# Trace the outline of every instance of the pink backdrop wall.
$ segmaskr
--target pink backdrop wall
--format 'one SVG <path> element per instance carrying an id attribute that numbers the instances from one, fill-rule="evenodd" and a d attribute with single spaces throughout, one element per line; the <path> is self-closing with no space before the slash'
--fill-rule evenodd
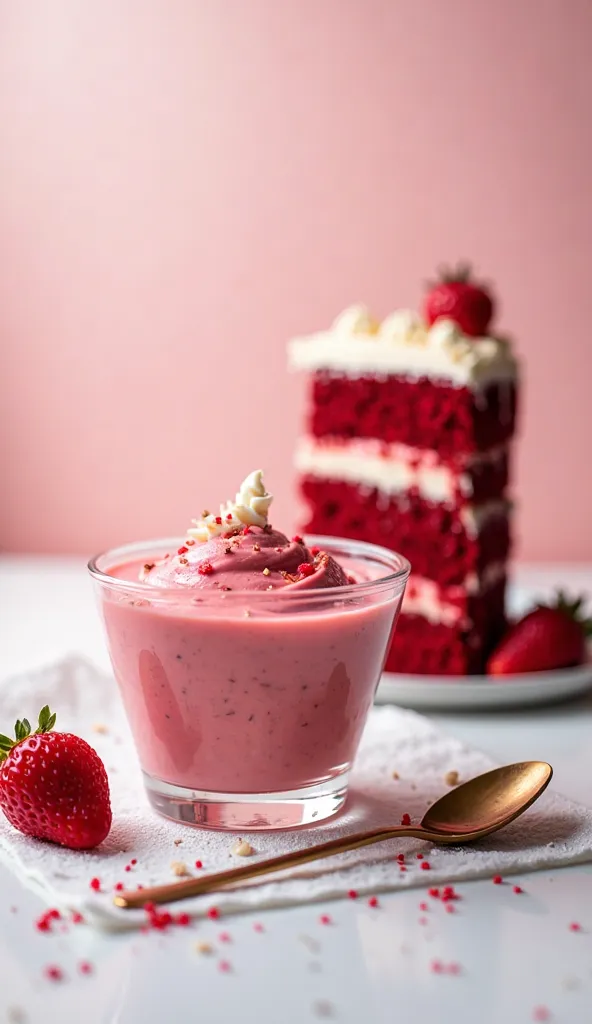
<path id="1" fill-rule="evenodd" d="M 363 298 L 379 313 L 418 301 L 421 282 L 440 261 L 468 255 L 497 286 L 502 302 L 501 325 L 514 333 L 528 370 L 523 431 L 517 468 L 521 557 L 536 559 L 592 559 L 589 390 L 592 370 L 592 146 L 590 132 L 592 6 L 585 0 L 538 0 L 534 3 L 421 0 L 54 0 L 48 4 L 0 0 L 0 419 L 0 544 L 9 550 L 84 551 L 141 536 L 182 531 L 190 516 L 233 492 L 243 473 L 261 463 L 277 498 L 276 522 L 293 521 L 290 457 L 302 407 L 303 383 L 286 375 L 284 345 L 288 335 L 324 325 L 345 305 Z"/>

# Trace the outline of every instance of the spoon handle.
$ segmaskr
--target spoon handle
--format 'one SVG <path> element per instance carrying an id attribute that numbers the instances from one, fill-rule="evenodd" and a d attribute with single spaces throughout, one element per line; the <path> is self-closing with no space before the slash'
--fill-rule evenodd
<path id="1" fill-rule="evenodd" d="M 145 889 L 122 892 L 114 897 L 115 906 L 127 909 L 142 907 L 146 902 L 157 904 L 173 902 L 221 889 L 225 887 L 270 873 L 305 864 L 318 859 L 357 849 L 393 838 L 402 837 L 431 838 L 430 834 L 419 826 L 403 826 L 378 829 L 335 839 L 318 845 L 202 877 Z"/>

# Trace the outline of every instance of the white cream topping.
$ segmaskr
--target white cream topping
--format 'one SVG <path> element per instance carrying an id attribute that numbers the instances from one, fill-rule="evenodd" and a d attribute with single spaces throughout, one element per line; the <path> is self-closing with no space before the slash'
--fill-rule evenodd
<path id="1" fill-rule="evenodd" d="M 202 518 L 193 520 L 193 526 L 186 532 L 191 539 L 204 542 L 229 531 L 249 525 L 264 527 L 268 522 L 268 511 L 273 498 L 265 489 L 261 470 L 255 470 L 242 483 L 234 501 L 229 501 L 221 505 L 219 514 L 206 513 Z"/>
<path id="2" fill-rule="evenodd" d="M 469 577 L 461 584 L 455 586 L 443 587 L 431 580 L 413 575 L 408 583 L 402 607 L 404 613 L 422 616 L 432 623 L 440 623 L 450 627 L 457 625 L 466 615 L 466 597 L 480 596 L 506 575 L 505 563 L 491 563 L 483 573 L 480 581 L 474 576 Z M 467 626 L 471 626 L 468 619 Z"/>
<path id="3" fill-rule="evenodd" d="M 517 375 L 517 364 L 506 339 L 492 337 L 470 338 L 463 334 L 457 324 L 450 320 L 439 320 L 430 327 L 413 311 L 398 310 L 390 314 L 378 325 L 366 308 L 358 305 L 345 310 L 334 322 L 330 330 L 292 340 L 289 344 L 289 360 L 292 369 L 304 371 L 328 370 L 356 377 L 366 375 L 399 375 L 415 379 L 422 377 L 441 378 L 455 385 L 478 389 L 494 381 L 513 380 Z"/>
<path id="4" fill-rule="evenodd" d="M 384 444 L 374 439 L 329 440 L 304 437 L 298 444 L 295 457 L 295 466 L 301 473 L 378 489 L 387 494 L 403 493 L 415 486 L 423 498 L 434 503 L 447 503 L 455 500 L 458 493 L 467 498 L 471 498 L 473 487 L 468 467 L 476 462 L 497 461 L 505 454 L 505 447 L 499 446 L 489 452 L 479 453 L 456 467 L 441 462 L 435 452 L 413 448 L 402 444 Z"/>

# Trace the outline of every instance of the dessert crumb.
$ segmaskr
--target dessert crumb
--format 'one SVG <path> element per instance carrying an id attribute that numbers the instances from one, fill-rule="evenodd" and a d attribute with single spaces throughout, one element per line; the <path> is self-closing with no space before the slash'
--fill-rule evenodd
<path id="1" fill-rule="evenodd" d="M 264 576 L 269 576 L 270 574 L 270 569 L 267 567 L 265 567 L 262 571 Z"/>
<path id="2" fill-rule="evenodd" d="M 25 1010 L 18 1006 L 11 1006 L 7 1008 L 7 1018 L 8 1024 L 26 1024 L 27 1018 Z"/>
<path id="3" fill-rule="evenodd" d="M 200 940 L 202 941 L 197 942 L 194 947 L 196 952 L 202 955 L 210 955 L 214 952 L 212 944 L 206 941 Z"/>
<path id="4" fill-rule="evenodd" d="M 248 610 L 244 610 L 244 617 L 251 617 L 251 612 Z"/>
<path id="5" fill-rule="evenodd" d="M 444 777 L 444 780 L 447 785 L 453 787 L 457 785 L 459 780 L 459 775 L 458 771 L 454 770 L 449 770 Z"/>
<path id="6" fill-rule="evenodd" d="M 186 864 L 180 861 L 172 861 L 170 866 L 172 871 L 175 876 L 180 877 L 185 877 L 189 875 L 189 872 Z"/>
<path id="7" fill-rule="evenodd" d="M 237 842 L 233 845 L 232 851 L 236 856 L 246 857 L 250 856 L 255 852 L 253 847 L 246 840 L 239 838 Z"/>
<path id="8" fill-rule="evenodd" d="M 392 772 L 392 777 L 394 780 L 398 780 L 400 779 L 400 775 L 396 770 Z"/>
<path id="9" fill-rule="evenodd" d="M 177 847 L 182 844 L 183 840 L 181 838 L 177 838 L 173 840 L 175 847 Z"/>
<path id="10" fill-rule="evenodd" d="M 93 724 L 92 731 L 98 734 L 108 734 L 108 727 L 102 723 L 98 722 Z"/>
<path id="11" fill-rule="evenodd" d="M 311 953 L 317 953 L 320 951 L 321 947 L 320 943 L 312 937 L 305 934 L 299 936 L 299 939 L 306 947 Z"/>
<path id="12" fill-rule="evenodd" d="M 334 1016 L 333 1007 L 331 1003 L 328 1000 L 322 999 L 320 1000 L 316 1000 L 313 1006 L 313 1010 L 317 1016 L 324 1018 L 329 1018 Z"/>

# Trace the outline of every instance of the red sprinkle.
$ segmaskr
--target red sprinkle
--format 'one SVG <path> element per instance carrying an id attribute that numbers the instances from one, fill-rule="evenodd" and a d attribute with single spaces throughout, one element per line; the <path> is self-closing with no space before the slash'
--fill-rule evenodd
<path id="1" fill-rule="evenodd" d="M 195 868 L 200 869 L 204 866 L 203 865 L 201 860 L 196 860 L 195 864 Z"/>
<path id="2" fill-rule="evenodd" d="M 427 903 L 422 901 L 419 905 L 419 909 L 423 912 L 427 912 L 429 908 Z"/>
<path id="3" fill-rule="evenodd" d="M 72 923 L 79 924 L 84 923 L 84 918 L 81 913 L 77 911 L 73 911 L 71 917 Z"/>
<path id="4" fill-rule="evenodd" d="M 214 571 L 212 564 L 206 561 L 201 563 L 198 567 L 198 573 L 204 575 L 208 575 L 213 573 Z"/>
<path id="5" fill-rule="evenodd" d="M 51 931 L 51 922 L 48 916 L 44 914 L 35 922 L 36 929 L 40 932 L 47 932 Z"/>
<path id="6" fill-rule="evenodd" d="M 214 906 L 209 908 L 207 912 L 208 919 L 217 920 L 220 916 L 220 912 L 218 908 Z"/>
<path id="7" fill-rule="evenodd" d="M 421 869 L 424 870 L 428 870 L 432 869 L 430 864 L 427 860 L 423 860 L 420 865 Z"/>
<path id="8" fill-rule="evenodd" d="M 582 929 L 582 925 L 577 922 L 571 922 L 569 926 L 569 930 L 573 932 L 580 932 Z"/>
<path id="9" fill-rule="evenodd" d="M 495 884 L 497 885 L 502 884 L 503 881 L 502 876 L 498 875 L 494 875 L 492 880 L 494 885 Z"/>
<path id="10" fill-rule="evenodd" d="M 254 931 L 260 933 L 264 932 L 264 928 L 263 924 L 259 922 L 254 922 L 253 927 Z"/>
<path id="11" fill-rule="evenodd" d="M 117 882 L 114 888 L 118 892 L 123 891 L 124 887 L 123 883 L 121 882 Z"/>
<path id="12" fill-rule="evenodd" d="M 231 936 L 229 932 L 221 932 L 219 936 L 219 941 L 225 943 L 230 943 L 232 940 Z"/>
<path id="13" fill-rule="evenodd" d="M 125 866 L 125 870 L 126 872 L 130 872 L 131 870 L 131 864 L 129 864 Z"/>
<path id="14" fill-rule="evenodd" d="M 439 974 L 443 972 L 443 965 L 441 961 L 437 960 L 433 960 L 430 966 L 430 970 L 434 973 L 438 973 Z"/>
<path id="15" fill-rule="evenodd" d="M 100 879 L 96 877 L 91 879 L 89 884 L 91 889 L 96 892 L 100 891 L 101 885 Z"/>
<path id="16" fill-rule="evenodd" d="M 321 549 L 315 546 L 310 548 L 311 554 L 315 557 L 319 554 Z"/>
<path id="17" fill-rule="evenodd" d="M 246 525 L 242 531 L 245 536 L 251 532 L 251 529 L 249 525 Z"/>
<path id="18" fill-rule="evenodd" d="M 229 522 L 231 522 L 233 517 L 232 513 L 228 513 L 226 516 L 226 520 Z"/>
<path id="19" fill-rule="evenodd" d="M 438 888 L 433 887 L 428 890 L 428 895 L 431 897 L 435 898 L 439 898 L 440 894 L 440 892 Z"/>
<path id="20" fill-rule="evenodd" d="M 405 855 L 401 853 L 399 853 L 396 858 L 399 863 L 404 863 L 405 859 Z"/>
<path id="21" fill-rule="evenodd" d="M 232 968 L 230 962 L 226 960 L 220 960 L 218 966 L 219 970 L 224 973 L 230 972 Z"/>
<path id="22" fill-rule="evenodd" d="M 305 562 L 298 565 L 298 573 L 304 577 L 308 577 L 315 573 L 315 567 L 311 563 Z"/>
<path id="23" fill-rule="evenodd" d="M 513 888 L 513 892 L 517 894 L 522 894 L 524 890 L 518 885 L 514 885 Z"/>
<path id="24" fill-rule="evenodd" d="M 144 911 L 148 914 L 150 914 L 154 913 L 155 909 L 155 907 L 154 903 L 150 902 L 146 902 L 143 907 Z"/>
<path id="25" fill-rule="evenodd" d="M 55 965 L 48 965 L 44 970 L 45 977 L 53 981 L 59 981 L 63 979 L 63 971 L 59 966 Z"/>
<path id="26" fill-rule="evenodd" d="M 550 1020 L 550 1012 L 547 1007 L 543 1006 L 537 1006 L 533 1009 L 532 1016 L 533 1020 L 539 1022 L 544 1022 Z"/>
<path id="27" fill-rule="evenodd" d="M 132 858 L 130 862 L 131 865 L 133 866 L 137 865 L 137 860 L 136 858 Z"/>
<path id="28" fill-rule="evenodd" d="M 449 964 L 447 969 L 449 974 L 455 975 L 459 975 L 461 972 L 461 968 L 460 964 L 454 962 Z"/>
<path id="29" fill-rule="evenodd" d="M 220 516 L 216 516 L 215 519 L 215 523 L 218 525 L 222 525 L 222 517 Z"/>
<path id="30" fill-rule="evenodd" d="M 189 914 L 185 912 L 177 914 L 176 921 L 177 925 L 185 927 L 189 926 L 191 919 Z"/>
<path id="31" fill-rule="evenodd" d="M 404 873 L 407 871 L 407 867 L 403 864 L 399 864 L 399 871 L 403 873 Z"/>
<path id="32" fill-rule="evenodd" d="M 358 898 L 358 894 L 357 890 L 353 889 L 352 889 L 348 891 L 348 897 L 353 900 L 357 899 Z"/>
<path id="33" fill-rule="evenodd" d="M 368 906 L 374 908 L 378 907 L 379 906 L 379 902 L 377 896 L 373 896 L 368 899 Z"/>
<path id="34" fill-rule="evenodd" d="M 448 885 L 443 887 L 442 892 L 442 897 L 446 899 L 457 898 L 457 894 L 456 894 L 453 886 Z"/>
<path id="35" fill-rule="evenodd" d="M 447 913 L 456 913 L 455 908 L 453 904 L 449 903 L 445 905 L 445 909 Z"/>
<path id="36" fill-rule="evenodd" d="M 405 812 L 402 816 L 401 821 L 401 825 L 407 826 L 411 824 L 411 819 L 409 814 Z"/>
<path id="37" fill-rule="evenodd" d="M 424 859 L 424 855 L 422 853 L 418 853 L 416 856 L 418 860 L 422 860 Z"/>
<path id="38" fill-rule="evenodd" d="M 425 917 L 420 917 L 418 921 L 419 924 L 423 926 L 428 924 L 428 919 Z"/>
<path id="39" fill-rule="evenodd" d="M 292 538 L 292 542 L 294 543 L 301 544 L 303 543 L 303 538 L 298 535 L 294 535 Z"/>
<path id="40" fill-rule="evenodd" d="M 182 555 L 186 553 L 187 553 L 188 549 L 187 547 L 183 545 L 178 549 L 177 554 Z"/>
<path id="41" fill-rule="evenodd" d="M 92 964 L 88 961 L 81 961 L 79 965 L 79 973 L 86 975 L 93 973 L 93 968 Z"/>
<path id="42" fill-rule="evenodd" d="M 320 923 L 324 925 L 328 925 L 332 923 L 331 917 L 327 914 L 324 914 L 320 916 Z"/>

